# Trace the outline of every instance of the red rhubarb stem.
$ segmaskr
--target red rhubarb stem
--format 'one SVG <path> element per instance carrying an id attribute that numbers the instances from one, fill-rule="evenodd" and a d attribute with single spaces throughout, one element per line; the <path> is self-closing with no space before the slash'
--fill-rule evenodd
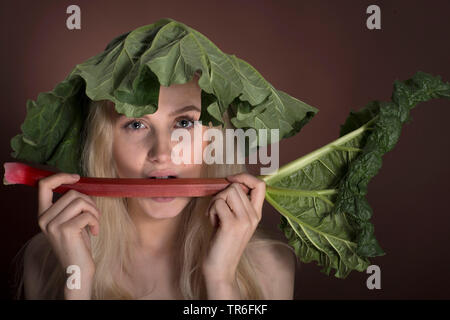
<path id="1" fill-rule="evenodd" d="M 226 188 L 231 183 L 223 178 L 188 178 L 166 179 L 117 178 L 103 178 L 81 177 L 76 184 L 63 184 L 52 191 L 59 193 L 64 193 L 71 189 L 73 189 L 85 194 L 94 196 L 115 197 L 199 197 L 213 195 Z M 56 173 L 51 171 L 39 169 L 22 163 L 14 162 L 4 163 L 5 174 L 3 184 L 22 184 L 37 187 L 40 179 Z"/>

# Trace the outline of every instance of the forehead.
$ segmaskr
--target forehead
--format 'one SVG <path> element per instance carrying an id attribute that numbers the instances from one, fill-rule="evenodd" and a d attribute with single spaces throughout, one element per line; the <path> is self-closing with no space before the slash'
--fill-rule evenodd
<path id="1" fill-rule="evenodd" d="M 201 107 L 196 105 L 185 105 L 187 106 L 173 107 L 169 107 L 159 106 L 156 112 L 152 114 L 148 114 L 144 116 L 151 116 L 157 114 L 166 113 L 170 116 L 174 116 L 187 112 L 196 112 L 200 113 L 201 111 Z M 120 114 L 116 112 L 117 113 L 117 117 L 118 119 L 127 118 L 124 114 Z"/>
<path id="2" fill-rule="evenodd" d="M 156 112 L 147 116 L 158 114 L 163 114 L 174 115 L 185 112 L 201 112 L 201 89 L 198 84 L 199 75 L 195 75 L 191 81 L 183 84 L 174 84 L 168 87 L 160 86 L 158 102 L 158 108 Z M 117 113 L 116 115 L 119 119 L 126 118 L 125 115 Z"/>
<path id="3" fill-rule="evenodd" d="M 200 99 L 201 95 L 201 89 L 198 84 L 198 78 L 196 75 L 191 81 L 183 84 L 172 84 L 170 87 L 160 86 L 159 95 L 159 104 L 168 104 L 179 105 L 184 103 L 188 100 L 196 101 Z"/>

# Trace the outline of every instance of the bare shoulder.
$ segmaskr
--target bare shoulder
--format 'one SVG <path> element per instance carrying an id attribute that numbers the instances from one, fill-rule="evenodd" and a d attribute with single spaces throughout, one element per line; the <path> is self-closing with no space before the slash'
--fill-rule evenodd
<path id="1" fill-rule="evenodd" d="M 23 260 L 24 264 L 23 274 L 24 288 L 25 299 L 42 299 L 42 290 L 44 273 L 43 266 L 43 259 L 47 251 L 48 253 L 49 244 L 44 234 L 40 232 L 31 239 L 25 248 Z"/>
<path id="2" fill-rule="evenodd" d="M 249 251 L 249 255 L 256 270 L 257 277 L 262 286 L 265 299 L 272 299 L 276 300 L 281 299 L 293 299 L 294 294 L 295 276 L 297 261 L 296 257 L 293 251 L 283 245 L 279 244 L 268 243 L 267 245 L 259 245 L 252 247 Z"/>

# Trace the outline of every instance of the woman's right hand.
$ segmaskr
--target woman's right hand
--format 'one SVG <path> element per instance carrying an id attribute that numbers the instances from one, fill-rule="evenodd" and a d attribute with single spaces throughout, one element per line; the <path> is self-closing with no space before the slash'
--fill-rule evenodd
<path id="1" fill-rule="evenodd" d="M 65 272 L 69 266 L 74 265 L 80 267 L 81 285 L 90 285 L 95 272 L 95 266 L 92 255 L 89 235 L 86 227 L 90 228 L 91 233 L 95 236 L 99 234 L 99 227 L 100 213 L 92 198 L 75 190 L 69 190 L 54 203 L 52 202 L 53 196 L 53 190 L 63 184 L 72 184 L 77 182 L 81 176 L 77 175 L 75 176 L 66 173 L 58 173 L 39 180 L 38 211 L 38 221 L 41 229 L 49 241 Z"/>

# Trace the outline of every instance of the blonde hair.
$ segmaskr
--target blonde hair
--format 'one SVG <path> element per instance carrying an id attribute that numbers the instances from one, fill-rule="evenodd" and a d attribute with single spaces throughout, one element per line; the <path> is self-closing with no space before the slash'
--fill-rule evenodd
<path id="1" fill-rule="evenodd" d="M 120 281 L 114 275 L 125 275 L 130 273 L 131 248 L 136 232 L 135 226 L 128 213 L 126 198 L 91 197 L 95 200 L 98 209 L 102 212 L 99 235 L 91 238 L 92 253 L 96 268 L 92 291 L 92 299 L 137 299 L 127 289 L 120 285 Z M 178 236 L 180 245 L 178 255 L 179 275 L 178 284 L 184 299 L 207 299 L 206 289 L 201 270 L 201 262 L 205 254 L 213 230 L 209 220 L 205 218 L 203 214 L 194 214 L 200 212 L 205 212 L 211 197 L 193 198 L 180 214 L 182 215 L 181 226 L 182 231 Z M 113 105 L 105 100 L 91 102 L 85 128 L 84 143 L 82 158 L 83 175 L 94 177 L 117 177 L 114 160 L 112 156 L 114 115 L 115 111 Z M 254 271 L 257 266 L 252 263 L 249 251 L 254 246 L 277 244 L 293 250 L 289 245 L 270 236 L 259 225 L 243 254 L 237 268 L 237 280 L 242 299 L 264 299 L 264 295 L 258 282 Z M 62 268 L 53 265 L 53 272 L 44 289 L 46 298 L 62 298 L 65 277 Z M 222 177 L 246 171 L 244 165 L 213 164 L 207 166 L 207 177 Z M 47 258 L 51 253 L 49 248 L 46 253 Z M 118 270 L 111 270 L 111 266 L 115 266 Z"/>

